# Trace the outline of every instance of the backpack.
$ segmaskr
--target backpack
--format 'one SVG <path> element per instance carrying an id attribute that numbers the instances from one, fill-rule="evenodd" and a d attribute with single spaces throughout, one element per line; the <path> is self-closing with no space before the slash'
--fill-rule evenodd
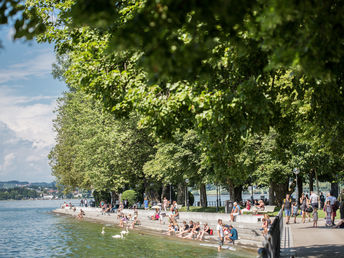
<path id="1" fill-rule="evenodd" d="M 213 235 L 213 231 L 214 230 L 210 229 L 209 235 Z"/>

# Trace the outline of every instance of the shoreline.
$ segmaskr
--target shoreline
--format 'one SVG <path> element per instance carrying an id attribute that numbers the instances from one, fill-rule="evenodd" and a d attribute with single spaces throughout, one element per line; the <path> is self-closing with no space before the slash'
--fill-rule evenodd
<path id="1" fill-rule="evenodd" d="M 174 236 L 170 236 L 167 234 L 169 212 L 165 212 L 167 216 L 163 218 L 161 222 L 149 220 L 147 217 L 153 215 L 154 211 L 152 210 L 138 210 L 139 215 L 138 220 L 140 221 L 140 225 L 136 225 L 132 230 L 139 231 L 143 231 L 144 233 L 158 236 L 162 236 L 177 240 L 196 242 L 200 244 L 217 244 L 218 240 L 215 232 L 214 231 L 214 235 L 205 237 L 203 241 L 189 239 L 185 239 Z M 119 219 L 117 219 L 117 214 L 111 213 L 102 215 L 100 208 L 82 207 L 76 207 L 75 213 L 72 209 L 66 208 L 59 208 L 51 211 L 52 213 L 69 216 L 76 218 L 81 208 L 85 213 L 83 220 L 104 224 L 108 224 L 119 227 Z M 243 249 L 257 254 L 257 250 L 262 246 L 262 239 L 259 234 L 257 237 L 257 226 L 261 227 L 256 224 L 249 225 L 245 227 L 237 223 L 233 222 L 234 227 L 239 231 L 239 240 L 236 241 L 234 248 Z M 229 216 L 229 214 L 211 214 L 211 220 L 204 220 L 205 217 L 210 215 L 206 213 L 191 214 L 187 212 L 181 212 L 179 217 L 183 218 L 178 220 L 178 225 L 184 220 L 188 222 L 189 220 L 207 222 L 211 228 L 215 231 L 216 225 L 217 218 L 223 218 L 225 216 Z M 133 210 L 122 210 L 126 214 L 133 213 Z M 196 219 L 190 215 L 199 215 Z M 225 220 L 223 224 L 228 224 Z"/>

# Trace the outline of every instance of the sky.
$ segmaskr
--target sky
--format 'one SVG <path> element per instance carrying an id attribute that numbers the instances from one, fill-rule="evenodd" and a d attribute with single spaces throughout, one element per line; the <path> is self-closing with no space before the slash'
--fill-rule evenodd
<path id="1" fill-rule="evenodd" d="M 49 165 L 47 156 L 51 149 L 55 143 L 55 133 L 53 130 L 53 120 L 56 116 L 53 111 L 56 109 L 56 101 L 67 89 L 64 83 L 53 78 L 51 73 L 52 69 L 52 65 L 55 61 L 53 46 L 48 44 L 38 44 L 34 41 L 26 42 L 22 40 L 14 42 L 11 38 L 12 32 L 11 28 L 4 26 L 0 26 L 0 39 L 3 47 L 0 50 L 0 181 L 16 180 L 34 182 L 50 182 L 55 179 L 51 174 L 51 169 Z"/>

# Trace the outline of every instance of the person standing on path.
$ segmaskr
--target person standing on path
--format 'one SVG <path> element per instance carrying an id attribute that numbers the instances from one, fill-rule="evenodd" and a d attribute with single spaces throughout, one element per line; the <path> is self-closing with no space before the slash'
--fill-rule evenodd
<path id="1" fill-rule="evenodd" d="M 284 210 L 286 218 L 286 224 L 289 224 L 290 217 L 291 213 L 291 209 L 292 201 L 289 194 L 287 194 L 286 197 L 283 202 L 282 209 L 283 210 Z"/>
<path id="2" fill-rule="evenodd" d="M 300 200 L 302 215 L 302 223 L 305 223 L 305 219 L 307 206 L 307 200 L 304 193 L 303 192 L 300 198 Z"/>
<path id="3" fill-rule="evenodd" d="M 314 209 L 318 209 L 319 208 L 318 205 L 319 199 L 317 194 L 313 191 L 311 191 L 310 200 L 311 205 L 313 209 L 314 211 Z"/>
<path id="4" fill-rule="evenodd" d="M 335 225 L 335 220 L 337 208 L 335 207 L 335 203 L 337 199 L 336 198 L 334 195 L 333 191 L 331 191 L 325 202 L 330 201 L 330 203 L 332 211 L 332 225 Z"/>
<path id="5" fill-rule="evenodd" d="M 320 198 L 320 203 L 321 207 L 319 208 L 323 209 L 325 204 L 325 197 L 321 191 Z"/>
<path id="6" fill-rule="evenodd" d="M 342 189 L 342 191 L 339 197 L 340 207 L 340 219 L 343 220 L 344 218 L 344 189 Z"/>
<path id="7" fill-rule="evenodd" d="M 224 234 L 223 230 L 222 219 L 218 219 L 217 231 L 218 235 L 218 251 L 220 252 L 224 242 Z"/>

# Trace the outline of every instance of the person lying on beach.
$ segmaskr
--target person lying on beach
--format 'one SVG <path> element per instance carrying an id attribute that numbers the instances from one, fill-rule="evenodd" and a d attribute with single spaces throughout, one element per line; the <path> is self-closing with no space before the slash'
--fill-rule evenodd
<path id="1" fill-rule="evenodd" d="M 186 235 L 182 238 L 187 239 L 192 239 L 197 236 L 200 230 L 200 223 L 198 222 L 196 222 L 193 227 L 191 231 Z"/>
<path id="2" fill-rule="evenodd" d="M 208 223 L 205 223 L 204 226 L 203 230 L 201 230 L 197 236 L 196 240 L 197 239 L 201 241 L 202 241 L 205 234 L 209 234 L 210 236 L 210 230 L 211 232 L 209 225 L 208 227 Z"/>
<path id="3" fill-rule="evenodd" d="M 185 222 L 187 221 L 183 221 L 183 225 L 180 229 L 180 232 L 176 235 L 179 237 L 183 237 L 183 234 L 188 233 L 190 230 L 189 225 Z"/>

